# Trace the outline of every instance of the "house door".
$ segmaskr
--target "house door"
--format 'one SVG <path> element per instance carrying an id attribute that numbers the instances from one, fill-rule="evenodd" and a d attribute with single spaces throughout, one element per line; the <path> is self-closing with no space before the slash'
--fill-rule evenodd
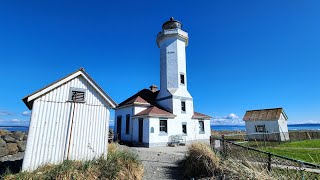
<path id="1" fill-rule="evenodd" d="M 119 140 L 120 142 L 121 138 L 121 133 L 122 119 L 123 118 L 119 117 L 117 119 L 117 138 L 116 136 L 117 140 Z"/>
<path id="2" fill-rule="evenodd" d="M 138 141 L 142 143 L 143 137 L 143 120 L 141 117 L 139 120 L 139 137 Z"/>

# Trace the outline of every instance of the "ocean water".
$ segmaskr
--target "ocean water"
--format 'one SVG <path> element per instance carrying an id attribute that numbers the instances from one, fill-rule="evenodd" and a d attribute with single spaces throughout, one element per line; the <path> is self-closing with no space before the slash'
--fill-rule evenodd
<path id="1" fill-rule="evenodd" d="M 242 130 L 240 131 L 245 131 L 246 129 L 244 125 L 211 125 L 211 129 L 213 130 L 222 131 L 224 130 L 229 131 L 237 131 Z M 293 125 L 288 125 L 288 129 L 291 130 L 320 130 L 320 124 L 291 124 Z M 24 132 L 28 131 L 28 128 L 30 127 L 22 126 L 11 126 L 13 127 L 5 126 L 0 126 L 0 129 L 5 129 L 11 131 L 24 131 Z M 110 126 L 111 129 L 114 129 L 114 126 Z"/>
<path id="2" fill-rule="evenodd" d="M 236 131 L 238 130 L 245 131 L 246 129 L 244 125 L 211 125 L 211 129 L 214 130 L 220 131 L 224 130 L 229 131 Z M 320 130 L 320 124 L 291 124 L 293 125 L 288 125 L 288 129 L 291 130 Z"/>
<path id="3" fill-rule="evenodd" d="M 29 128 L 28 126 L 0 126 L 0 130 L 3 129 L 10 131 L 18 131 L 27 132 Z"/>

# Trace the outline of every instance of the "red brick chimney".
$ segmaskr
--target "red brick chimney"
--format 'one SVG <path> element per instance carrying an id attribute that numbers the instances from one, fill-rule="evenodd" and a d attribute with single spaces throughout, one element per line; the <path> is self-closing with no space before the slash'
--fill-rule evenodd
<path id="1" fill-rule="evenodd" d="M 158 90 L 158 86 L 157 86 L 153 84 L 154 85 L 152 85 L 149 87 L 152 92 L 156 92 Z"/>

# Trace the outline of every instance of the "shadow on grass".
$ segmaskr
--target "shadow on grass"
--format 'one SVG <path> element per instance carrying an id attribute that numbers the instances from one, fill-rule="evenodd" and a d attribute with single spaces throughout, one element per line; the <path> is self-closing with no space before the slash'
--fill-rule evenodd
<path id="1" fill-rule="evenodd" d="M 0 162 L 0 176 L 4 175 L 5 173 L 9 172 L 13 174 L 15 173 L 19 173 L 22 167 L 22 164 L 23 160 L 21 159 L 22 160 L 10 161 Z"/>

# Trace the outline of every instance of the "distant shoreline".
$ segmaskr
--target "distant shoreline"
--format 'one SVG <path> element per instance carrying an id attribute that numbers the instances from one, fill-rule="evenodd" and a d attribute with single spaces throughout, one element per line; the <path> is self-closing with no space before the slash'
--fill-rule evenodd
<path id="1" fill-rule="evenodd" d="M 246 129 L 245 125 L 211 125 L 211 130 L 216 131 L 245 131 Z M 308 130 L 320 130 L 320 124 L 312 124 L 309 123 L 305 124 L 289 124 L 288 127 L 289 131 Z M 25 132 L 28 131 L 29 127 L 30 126 L 14 126 L 2 125 L 1 127 L 0 125 L 0 129 L 3 129 L 11 131 L 21 131 Z M 114 129 L 114 127 L 113 125 L 109 125 L 110 129 Z"/>

